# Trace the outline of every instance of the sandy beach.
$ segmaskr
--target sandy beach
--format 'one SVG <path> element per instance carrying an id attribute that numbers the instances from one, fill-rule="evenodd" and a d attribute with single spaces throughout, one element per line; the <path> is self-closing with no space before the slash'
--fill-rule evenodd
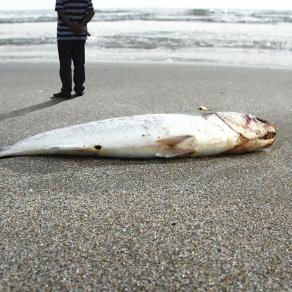
<path id="1" fill-rule="evenodd" d="M 292 71 L 278 69 L 172 64 L 91 63 L 87 65 L 87 91 L 85 96 L 66 101 L 54 101 L 49 98 L 60 89 L 57 63 L 2 62 L 0 73 L 0 146 L 7 146 L 25 137 L 56 128 L 105 118 L 148 113 L 160 113 L 197 112 L 197 107 L 203 105 L 214 111 L 234 111 L 250 113 L 273 122 L 277 128 L 277 142 L 266 151 L 236 156 L 224 156 L 193 159 L 122 160 L 69 157 L 20 157 L 0 160 L 0 291 L 62 290 L 167 291 L 221 290 L 292 290 L 291 256 L 292 236 L 291 232 L 292 164 Z"/>

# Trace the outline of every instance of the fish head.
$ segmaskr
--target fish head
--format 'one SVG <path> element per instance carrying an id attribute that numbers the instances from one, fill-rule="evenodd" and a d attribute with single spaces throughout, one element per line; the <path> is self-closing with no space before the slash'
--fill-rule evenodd
<path id="1" fill-rule="evenodd" d="M 229 153 L 238 153 L 249 152 L 264 148 L 269 146 L 273 144 L 275 140 L 276 132 L 275 126 L 269 122 L 261 118 L 256 117 L 251 115 L 241 113 L 229 112 L 218 112 L 217 115 L 231 128 L 239 134 L 238 143 L 234 148 L 229 151 Z"/>

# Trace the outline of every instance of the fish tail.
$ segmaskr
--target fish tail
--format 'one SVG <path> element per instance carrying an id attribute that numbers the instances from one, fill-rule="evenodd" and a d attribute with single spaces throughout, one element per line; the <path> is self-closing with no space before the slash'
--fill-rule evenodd
<path id="1" fill-rule="evenodd" d="M 10 147 L 0 147 L 0 159 L 3 158 L 10 156 L 11 154 L 9 150 Z"/>

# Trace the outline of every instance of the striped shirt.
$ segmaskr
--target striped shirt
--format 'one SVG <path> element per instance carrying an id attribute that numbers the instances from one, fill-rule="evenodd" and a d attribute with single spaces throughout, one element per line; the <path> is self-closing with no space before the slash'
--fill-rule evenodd
<path id="1" fill-rule="evenodd" d="M 56 0 L 55 11 L 62 10 L 68 19 L 72 22 L 76 23 L 80 23 L 89 11 L 94 9 L 92 4 L 92 0 Z M 58 40 L 86 40 L 87 36 L 86 33 L 77 34 L 70 29 L 69 27 L 64 24 L 60 18 L 58 19 L 57 36 Z"/>

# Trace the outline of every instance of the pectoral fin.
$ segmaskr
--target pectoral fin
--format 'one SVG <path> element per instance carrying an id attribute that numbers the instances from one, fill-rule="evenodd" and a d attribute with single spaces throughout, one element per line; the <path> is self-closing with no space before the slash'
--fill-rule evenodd
<path id="1" fill-rule="evenodd" d="M 189 135 L 184 135 L 186 136 L 177 136 L 164 139 L 160 139 L 157 141 L 158 145 L 158 151 L 155 156 L 168 158 L 175 157 L 181 157 L 190 156 L 194 154 L 195 152 L 195 139 L 193 136 Z"/>

